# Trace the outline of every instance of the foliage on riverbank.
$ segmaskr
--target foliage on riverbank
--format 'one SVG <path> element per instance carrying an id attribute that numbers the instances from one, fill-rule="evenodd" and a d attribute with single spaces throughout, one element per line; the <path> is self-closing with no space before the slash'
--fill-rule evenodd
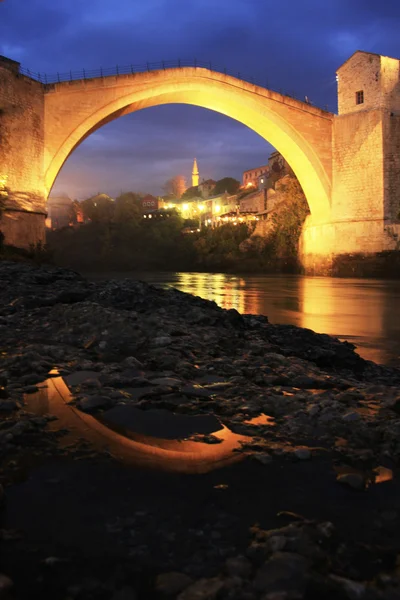
<path id="1" fill-rule="evenodd" d="M 281 201 L 276 211 L 271 213 L 269 233 L 264 237 L 254 234 L 254 225 L 241 224 L 237 225 L 227 224 L 214 228 L 207 227 L 198 232 L 196 225 L 188 234 L 188 224 L 177 213 L 165 218 L 144 219 L 138 210 L 134 199 L 124 198 L 114 207 L 112 213 L 105 207 L 97 205 L 91 213 L 91 223 L 49 232 L 48 245 L 56 264 L 83 270 L 222 270 L 231 271 L 236 270 L 256 272 L 277 271 L 295 272 L 299 270 L 297 254 L 298 242 L 303 222 L 309 208 L 297 180 L 291 178 L 281 191 Z"/>

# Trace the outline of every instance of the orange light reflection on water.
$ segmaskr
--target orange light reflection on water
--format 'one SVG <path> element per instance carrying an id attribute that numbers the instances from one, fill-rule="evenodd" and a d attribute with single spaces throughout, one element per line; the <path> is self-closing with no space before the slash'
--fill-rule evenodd
<path id="1" fill-rule="evenodd" d="M 276 425 L 274 417 L 272 417 L 263 413 L 262 414 L 256 417 L 254 417 L 248 420 L 244 421 L 245 424 L 256 425 L 265 425 L 272 426 Z"/>
<path id="2" fill-rule="evenodd" d="M 234 433 L 224 426 L 212 434 L 223 441 L 216 444 L 209 444 L 195 441 L 167 440 L 134 434 L 129 438 L 108 427 L 94 417 L 79 410 L 70 404 L 72 396 L 62 377 L 54 377 L 45 381 L 39 391 L 33 394 L 26 394 L 24 400 L 27 405 L 27 410 L 35 413 L 56 415 L 57 420 L 49 424 L 52 429 L 66 428 L 69 432 L 64 441 L 69 443 L 82 438 L 91 442 L 97 451 L 109 451 L 112 456 L 128 463 L 171 471 L 191 473 L 201 473 L 233 463 L 243 458 L 244 454 L 236 451 L 241 449 L 242 443 L 248 442 L 252 438 Z"/>
<path id="3" fill-rule="evenodd" d="M 243 314 L 259 314 L 260 308 L 259 298 L 257 294 L 249 294 L 246 290 L 246 281 L 241 277 L 233 275 L 215 273 L 211 274 L 207 273 L 182 273 L 178 273 L 179 279 L 177 283 L 177 287 L 184 291 L 203 298 L 214 301 L 221 307 L 225 309 L 234 309 Z"/>
<path id="4" fill-rule="evenodd" d="M 228 309 L 234 308 L 244 314 L 261 314 L 267 316 L 271 323 L 290 324 L 331 335 L 355 344 L 358 352 L 362 357 L 379 363 L 397 365 L 400 358 L 400 321 L 396 318 L 398 302 L 400 301 L 400 283 L 392 281 L 360 279 L 347 279 L 290 275 L 239 275 L 216 273 L 180 273 L 164 279 L 164 284 L 171 285 L 185 292 L 213 301 L 223 308 Z"/>

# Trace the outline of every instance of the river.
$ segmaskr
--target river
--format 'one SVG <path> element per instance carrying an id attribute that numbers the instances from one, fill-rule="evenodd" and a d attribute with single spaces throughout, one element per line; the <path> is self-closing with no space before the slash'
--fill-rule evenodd
<path id="1" fill-rule="evenodd" d="M 163 273 L 146 272 L 131 274 L 136 279 L 141 279 L 150 283 L 163 286 L 171 286 L 183 291 L 214 301 L 223 308 L 234 308 L 243 313 L 262 314 L 267 316 L 272 323 L 292 324 L 335 336 L 342 340 L 348 340 L 357 346 L 357 352 L 363 357 L 378 363 L 394 366 L 400 366 L 400 320 L 398 312 L 400 304 L 400 281 L 393 281 L 370 279 L 345 279 L 318 277 L 275 275 L 234 275 L 230 274 L 185 272 Z"/>

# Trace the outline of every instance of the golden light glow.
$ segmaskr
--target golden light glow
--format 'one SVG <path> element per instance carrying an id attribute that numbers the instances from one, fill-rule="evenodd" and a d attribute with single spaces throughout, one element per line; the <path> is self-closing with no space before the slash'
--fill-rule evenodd
<path id="1" fill-rule="evenodd" d="M 186 203 L 185 202 L 182 206 L 182 210 L 185 211 L 187 211 L 189 209 L 189 205 Z"/>
<path id="2" fill-rule="evenodd" d="M 216 213 L 219 213 L 221 209 L 220 205 L 216 205 L 214 210 L 215 210 Z"/>
<path id="3" fill-rule="evenodd" d="M 0 190 L 4 190 L 6 186 L 8 178 L 8 175 L 2 174 L 0 174 Z"/>
<path id="4" fill-rule="evenodd" d="M 243 454 L 237 451 L 243 443 L 249 442 L 251 438 L 240 434 L 235 434 L 222 424 L 221 429 L 212 433 L 222 441 L 216 444 L 202 444 L 196 441 L 166 440 L 138 434 L 129 438 L 111 429 L 94 417 L 77 409 L 71 405 L 72 396 L 62 377 L 54 377 L 45 381 L 45 385 L 38 390 L 35 394 L 25 395 L 24 399 L 31 412 L 40 411 L 42 407 L 46 407 L 46 412 L 55 415 L 63 426 L 90 441 L 96 448 L 106 449 L 115 457 L 129 464 L 162 468 L 166 470 L 187 473 L 195 472 L 204 473 L 213 469 L 217 466 L 227 465 L 243 458 Z"/>
<path id="5" fill-rule="evenodd" d="M 267 95 L 253 93 L 244 82 L 209 71 L 206 79 L 200 69 L 181 68 L 175 70 L 169 69 L 156 75 L 145 73 L 137 74 L 124 88 L 124 93 L 118 93 L 115 86 L 89 90 L 86 86 L 75 93 L 72 102 L 69 83 L 57 84 L 57 93 L 45 95 L 46 130 L 45 135 L 45 175 L 47 192 L 51 188 L 58 173 L 67 157 L 88 135 L 104 124 L 118 117 L 148 107 L 172 103 L 189 104 L 213 110 L 232 118 L 253 130 L 275 147 L 286 159 L 299 180 L 307 199 L 315 222 L 329 222 L 331 193 L 330 158 L 327 153 L 333 118 L 327 116 L 323 122 L 311 106 L 299 120 L 295 107 L 281 105 L 280 95 L 275 98 L 273 91 Z M 88 92 L 91 92 L 91 114 L 83 114 L 82 107 L 87 105 Z M 313 124 L 317 121 L 322 128 L 317 141 Z M 65 118 L 59 119 L 60 112 L 65 113 Z"/>

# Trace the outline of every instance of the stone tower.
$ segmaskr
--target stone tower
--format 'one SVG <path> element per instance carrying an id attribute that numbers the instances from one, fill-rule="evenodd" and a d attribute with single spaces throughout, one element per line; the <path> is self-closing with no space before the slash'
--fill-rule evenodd
<path id="1" fill-rule="evenodd" d="M 335 183 L 332 196 L 333 221 L 350 222 L 358 223 L 359 233 L 359 245 L 362 237 L 369 241 L 366 245 L 363 241 L 363 250 L 377 251 L 382 250 L 382 225 L 397 223 L 400 204 L 400 60 L 362 51 L 357 51 L 337 70 L 338 90 L 338 115 L 335 119 L 335 129 L 333 139 L 333 179 Z"/>
<path id="2" fill-rule="evenodd" d="M 194 160 L 192 172 L 192 186 L 198 186 L 199 182 L 199 172 L 196 159 L 195 157 Z"/>

